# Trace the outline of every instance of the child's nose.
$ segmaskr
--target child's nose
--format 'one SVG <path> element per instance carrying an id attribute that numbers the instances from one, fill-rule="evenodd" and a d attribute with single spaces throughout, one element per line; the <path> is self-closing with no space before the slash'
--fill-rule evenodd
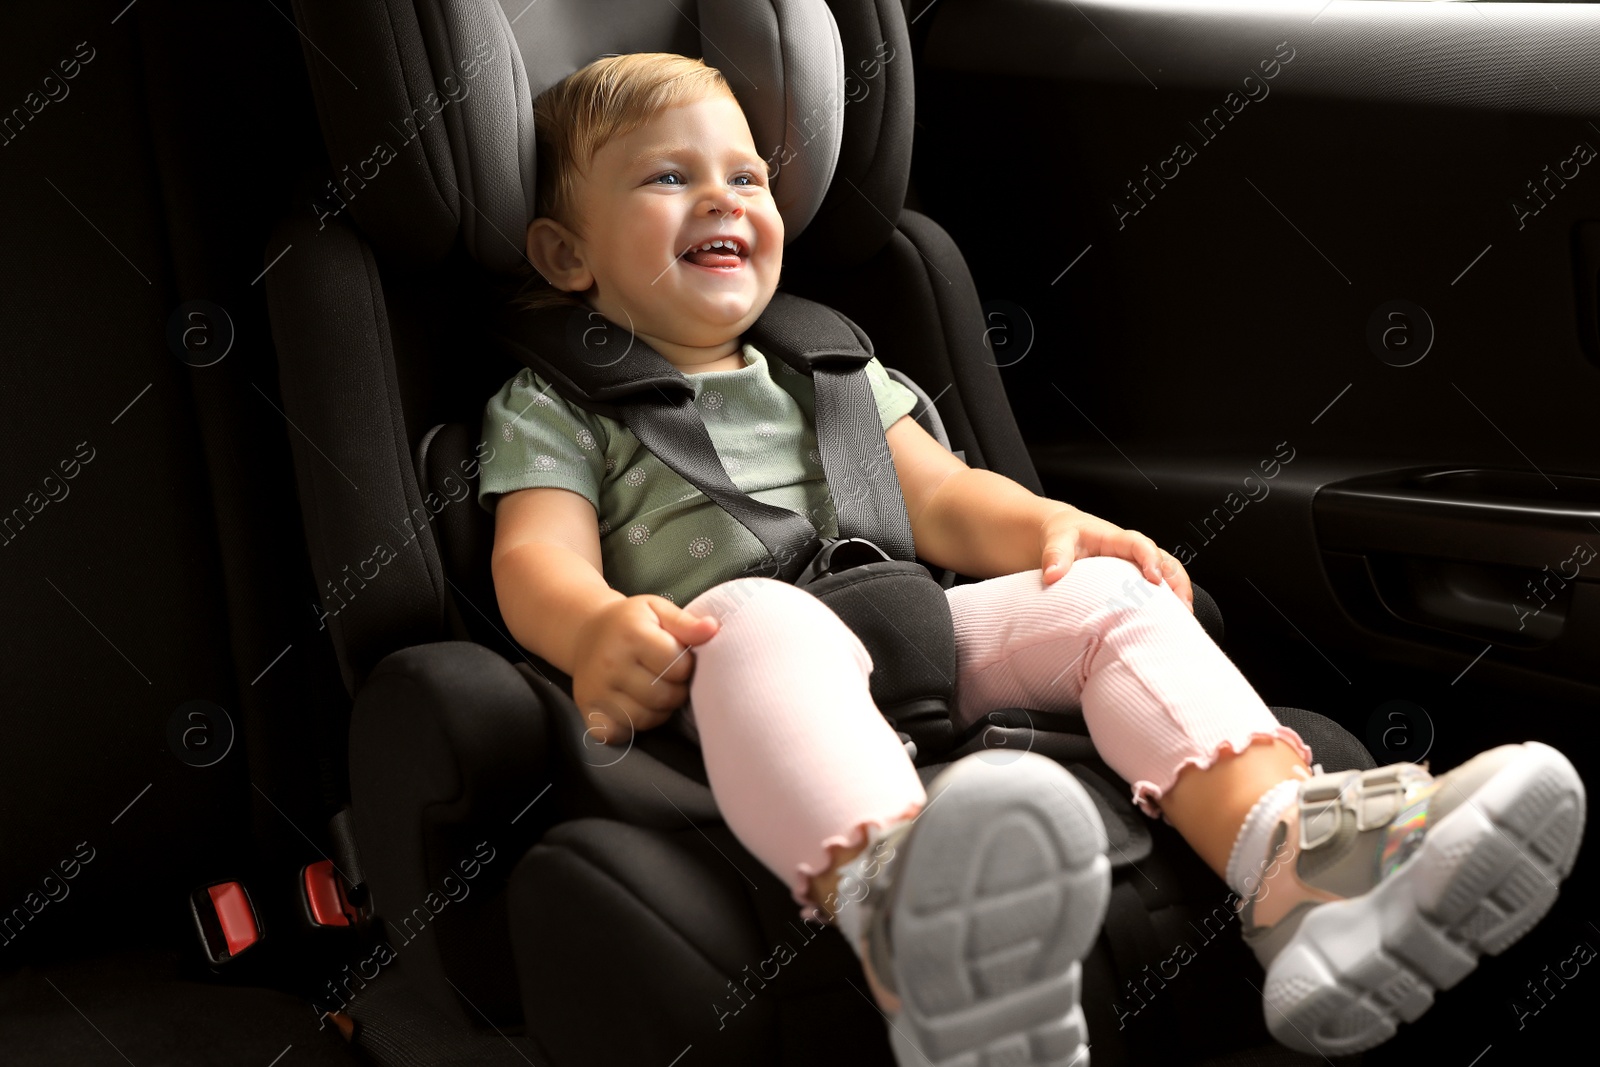
<path id="1" fill-rule="evenodd" d="M 732 192 L 725 190 L 720 190 L 708 195 L 707 199 L 713 212 L 728 218 L 739 218 L 744 212 L 744 208 Z"/>

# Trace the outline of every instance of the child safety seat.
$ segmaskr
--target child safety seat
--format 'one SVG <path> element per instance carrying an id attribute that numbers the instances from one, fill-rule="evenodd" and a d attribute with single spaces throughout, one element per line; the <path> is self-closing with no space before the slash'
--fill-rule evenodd
<path id="1" fill-rule="evenodd" d="M 899 0 L 541 0 L 363 0 L 317 5 L 296 1 L 295 16 L 328 159 L 311 165 L 261 255 L 317 606 L 350 698 L 348 805 L 330 825 L 337 866 L 377 917 L 344 968 L 307 975 L 316 1001 L 376 1063 L 602 1067 L 639 1064 L 890 1067 L 894 1059 L 854 955 L 834 929 L 798 922 L 788 889 L 729 833 L 709 790 L 699 749 L 672 730 L 643 731 L 627 746 L 603 746 L 586 733 L 566 675 L 515 644 L 497 610 L 490 568 L 494 520 L 475 504 L 483 404 L 518 366 L 531 366 L 572 401 L 620 418 L 655 452 L 759 537 L 774 576 L 805 583 L 860 633 L 874 656 L 873 698 L 918 747 L 914 761 L 925 783 L 945 764 L 975 751 L 997 761 L 1024 747 L 1057 760 L 1086 782 L 1108 830 L 1114 887 L 1104 934 L 1084 963 L 1084 1003 L 1096 1062 L 1303 1063 L 1268 1037 L 1224 886 L 1169 829 L 1132 808 L 1128 786 L 1098 760 L 1079 714 L 1009 708 L 949 737 L 949 689 L 865 629 L 866 607 L 898 588 L 921 607 L 891 611 L 906 640 L 949 649 L 942 585 L 920 575 L 892 466 L 860 466 L 887 443 L 859 366 L 873 353 L 923 400 L 913 417 L 966 461 L 1041 490 L 983 334 L 982 308 L 960 252 L 934 221 L 907 207 L 913 108 L 908 18 Z M 631 357 L 624 382 L 582 363 L 560 318 L 505 318 L 489 291 L 518 262 L 533 203 L 533 98 L 600 55 L 635 50 L 700 56 L 725 73 L 778 177 L 772 186 L 788 237 L 783 285 L 750 338 L 762 351 L 811 376 L 817 392 L 819 449 L 841 524 L 834 544 L 735 491 L 685 400 L 683 376 L 665 362 L 641 375 L 667 395 L 642 402 Z M 1373 765 L 1351 735 L 1312 712 L 1275 708 L 1330 770 Z M 1220 619 L 1196 589 L 1197 615 L 1220 642 Z"/>

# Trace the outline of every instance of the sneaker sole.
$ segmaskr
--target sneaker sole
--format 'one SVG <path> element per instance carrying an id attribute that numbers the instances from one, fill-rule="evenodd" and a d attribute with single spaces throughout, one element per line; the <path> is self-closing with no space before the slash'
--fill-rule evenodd
<path id="1" fill-rule="evenodd" d="M 1264 996 L 1267 1027 L 1278 1041 L 1301 1052 L 1333 1056 L 1366 1050 L 1392 1037 L 1400 1021 L 1413 1022 L 1432 1005 L 1436 991 L 1451 989 L 1476 967 L 1481 953 L 1498 954 L 1526 934 L 1551 909 L 1561 880 L 1572 870 L 1585 822 L 1585 789 L 1572 764 L 1554 748 L 1530 741 L 1518 758 L 1506 765 L 1432 829 L 1406 865 L 1363 896 L 1319 906 L 1308 913 L 1296 935 L 1268 970 Z"/>
<path id="2" fill-rule="evenodd" d="M 889 1040 L 902 1067 L 970 1067 L 1003 1063 L 1010 1067 L 1088 1067 L 1086 1027 L 1079 1002 L 1082 959 L 1098 935 L 1110 897 L 1110 868 L 1104 824 L 1083 786 L 1057 762 L 1026 751 L 1002 766 L 972 755 L 952 765 L 930 784 L 929 798 L 904 844 L 890 926 L 901 1011 L 892 1022 Z"/>

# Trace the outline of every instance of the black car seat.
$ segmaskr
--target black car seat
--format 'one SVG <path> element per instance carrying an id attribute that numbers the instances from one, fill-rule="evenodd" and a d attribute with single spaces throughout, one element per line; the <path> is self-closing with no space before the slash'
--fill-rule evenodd
<path id="1" fill-rule="evenodd" d="M 923 399 L 918 421 L 968 461 L 1040 490 L 985 340 L 978 298 L 960 253 L 933 220 L 904 208 L 914 116 L 905 12 L 892 0 L 530 2 L 369 0 L 296 9 L 332 176 L 308 175 L 263 253 L 263 264 L 292 247 L 266 278 L 309 552 L 322 595 L 321 612 L 354 704 L 350 732 L 351 825 L 339 866 L 364 882 L 348 888 L 376 914 L 372 981 L 331 990 L 321 1008 L 358 1024 L 354 1038 L 382 1062 L 456 1062 L 460 1046 L 438 1039 L 443 1023 L 480 1043 L 473 1062 L 489 1062 L 497 1034 L 505 1057 L 566 1065 L 892 1063 L 881 1016 L 867 997 L 855 957 L 834 931 L 801 928 L 785 888 L 729 834 L 713 803 L 697 748 L 671 730 L 643 732 L 627 747 L 600 746 L 582 730 L 566 676 L 511 641 L 496 606 L 489 565 L 493 520 L 475 504 L 483 403 L 518 367 L 496 355 L 483 334 L 521 250 L 532 201 L 532 97 L 606 52 L 667 51 L 703 57 L 727 76 L 780 177 L 773 185 L 788 232 L 783 288 L 840 309 L 868 332 L 883 363 Z M 924 781 L 966 751 L 1032 749 L 1063 762 L 1089 784 L 1109 829 L 1116 882 L 1105 934 L 1084 967 L 1095 1062 L 1183 1062 L 1250 1048 L 1255 1062 L 1302 1062 L 1266 1037 L 1258 999 L 1237 976 L 1255 964 L 1229 927 L 1225 888 L 1169 830 L 1133 810 L 1126 785 L 1097 759 L 1078 714 L 1012 709 L 975 726 L 952 752 L 918 759 Z M 1309 740 L 1326 769 L 1372 765 L 1366 750 L 1340 727 L 1308 711 L 1274 709 Z M 1149 976 L 1192 931 L 1214 932 L 1176 992 L 1161 996 Z M 1221 641 L 1220 615 L 1197 593 L 1208 630 Z M 790 944 L 794 958 L 769 974 L 778 942 Z"/>

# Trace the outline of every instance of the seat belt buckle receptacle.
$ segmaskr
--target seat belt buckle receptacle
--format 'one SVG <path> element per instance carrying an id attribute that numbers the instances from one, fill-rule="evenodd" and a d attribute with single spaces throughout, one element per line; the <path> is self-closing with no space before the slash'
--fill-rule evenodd
<path id="1" fill-rule="evenodd" d="M 232 962 L 263 939 L 265 933 L 260 915 L 243 883 L 238 881 L 224 881 L 196 889 L 190 896 L 190 912 L 208 962 L 215 968 Z"/>
<path id="2" fill-rule="evenodd" d="M 352 903 L 344 878 L 329 858 L 301 867 L 297 897 L 301 906 L 301 915 L 305 925 L 313 929 L 336 927 L 360 927 L 368 919 L 368 909 Z"/>

